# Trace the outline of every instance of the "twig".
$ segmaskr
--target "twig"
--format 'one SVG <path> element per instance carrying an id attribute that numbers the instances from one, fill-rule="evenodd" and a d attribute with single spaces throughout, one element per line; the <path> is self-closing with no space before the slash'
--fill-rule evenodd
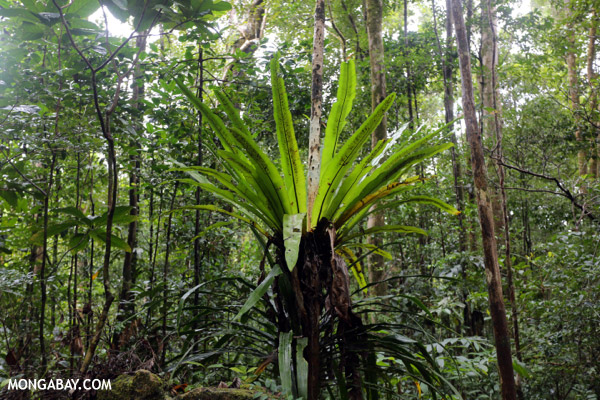
<path id="1" fill-rule="evenodd" d="M 563 196 L 570 200 L 573 205 L 577 208 L 581 210 L 584 215 L 594 221 L 598 220 L 596 216 L 589 212 L 585 207 L 578 203 L 576 199 L 573 195 L 558 179 L 554 177 L 536 173 L 531 171 L 526 170 L 515 166 L 504 163 L 502 160 L 495 158 L 499 165 L 501 165 L 507 168 L 515 170 L 519 172 L 554 182 L 561 191 L 563 192 Z"/>

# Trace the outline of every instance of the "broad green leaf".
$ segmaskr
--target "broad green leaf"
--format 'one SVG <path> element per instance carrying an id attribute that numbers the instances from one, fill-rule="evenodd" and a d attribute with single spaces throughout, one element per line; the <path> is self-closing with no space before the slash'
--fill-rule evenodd
<path id="1" fill-rule="evenodd" d="M 174 81 L 183 93 L 194 105 L 202 114 L 218 137 L 226 151 L 233 151 L 234 144 L 229 131 L 226 127 L 221 118 L 212 112 L 208 106 L 207 106 L 191 92 L 179 78 L 173 77 Z"/>
<path id="2" fill-rule="evenodd" d="M 39 24 L 40 20 L 36 16 L 36 15 L 24 8 L 0 8 L 0 16 L 10 18 L 14 18 L 19 19 L 35 24 Z"/>
<path id="3" fill-rule="evenodd" d="M 248 201 L 243 201 L 248 199 L 244 197 L 240 197 L 228 190 L 222 189 L 211 184 L 203 184 L 190 179 L 180 179 L 181 182 L 192 184 L 212 194 L 233 205 L 248 217 L 250 217 L 245 219 L 259 219 L 265 223 L 269 227 L 274 230 L 277 230 L 279 226 L 278 221 L 273 220 L 269 215 L 264 214 Z"/>
<path id="4" fill-rule="evenodd" d="M 85 248 L 89 242 L 89 235 L 87 234 L 77 233 L 72 236 L 69 240 L 69 244 L 68 245 L 70 250 L 72 254 L 74 254 Z"/>
<path id="5" fill-rule="evenodd" d="M 283 392 L 286 395 L 293 394 L 292 389 L 293 368 L 292 347 L 293 332 L 281 332 L 279 336 L 278 361 L 278 364 Z"/>
<path id="6" fill-rule="evenodd" d="M 323 166 L 328 164 L 330 160 L 334 158 L 336 151 L 340 135 L 346 123 L 346 119 L 352 108 L 352 104 L 356 93 L 356 74 L 354 60 L 349 61 L 341 64 L 341 68 L 340 77 L 338 83 L 337 100 L 333 105 L 328 119 L 325 133 L 323 149 L 321 161 Z"/>
<path id="7" fill-rule="evenodd" d="M 253 290 L 248 298 L 238 313 L 234 318 L 234 321 L 239 319 L 247 312 L 258 303 L 264 295 L 272 284 L 275 278 L 281 274 L 282 272 L 279 266 L 275 265 L 261 284 L 257 286 L 255 290 Z"/>
<path id="8" fill-rule="evenodd" d="M 432 156 L 453 146 L 451 142 L 426 148 L 407 155 L 403 152 L 393 155 L 368 176 L 356 187 L 351 190 L 347 197 L 348 201 L 343 213 L 347 213 L 351 209 L 359 202 L 363 201 L 368 196 L 370 196 L 399 177 L 404 173 L 412 166 Z"/>
<path id="9" fill-rule="evenodd" d="M 245 161 L 237 155 L 229 152 L 222 151 L 218 151 L 217 154 L 228 163 L 230 167 L 236 169 L 243 176 L 238 180 L 247 186 L 252 187 L 258 196 L 263 196 L 268 206 L 272 211 L 276 221 L 277 230 L 281 231 L 284 212 L 283 205 L 285 204 L 281 199 L 280 195 L 286 195 L 286 191 L 283 187 L 283 181 L 281 181 L 281 186 L 279 191 L 273 184 L 273 180 L 261 169 L 251 163 Z"/>
<path id="10" fill-rule="evenodd" d="M 95 0 L 74 0 L 71 4 L 65 11 L 67 15 L 70 14 L 75 14 L 82 18 L 87 18 L 92 14 L 100 7 L 100 3 Z"/>
<path id="11" fill-rule="evenodd" d="M 113 218 L 113 223 L 125 224 L 130 222 L 130 212 L 132 208 L 131 206 L 116 206 L 114 211 Z M 92 220 L 93 224 L 97 226 L 105 225 L 107 221 L 108 217 L 108 210 L 98 217 Z"/>
<path id="12" fill-rule="evenodd" d="M 250 188 L 246 184 L 243 180 L 234 183 L 232 178 L 229 176 L 211 168 L 203 167 L 187 167 L 185 168 L 177 168 L 171 170 L 193 170 L 207 177 L 213 178 L 218 181 L 220 185 L 235 194 L 241 199 L 245 200 L 264 216 L 274 222 L 276 221 L 275 216 L 265 199 L 258 195 Z M 191 183 L 187 180 L 183 179 L 179 181 Z M 196 182 L 190 182 L 194 184 Z"/>
<path id="13" fill-rule="evenodd" d="M 128 243 L 124 240 L 117 236 L 111 233 L 111 246 L 123 250 L 129 254 L 132 250 Z M 100 229 L 95 229 L 90 232 L 90 236 L 104 243 L 106 242 L 106 230 Z"/>
<path id="14" fill-rule="evenodd" d="M 285 214 L 283 218 L 283 235 L 285 250 L 285 256 L 287 267 L 291 272 L 294 268 L 298 259 L 299 251 L 303 228 L 303 223 L 306 213 L 300 213 L 298 214 Z"/>
<path id="15" fill-rule="evenodd" d="M 415 227 L 411 226 L 395 225 L 387 225 L 383 226 L 379 226 L 373 227 L 357 233 L 344 237 L 340 237 L 340 245 L 345 243 L 353 239 L 369 235 L 382 233 L 385 232 L 401 233 L 412 234 L 418 234 L 422 235 L 427 236 L 427 233 L 422 229 Z"/>
<path id="16" fill-rule="evenodd" d="M 231 10 L 232 6 L 231 4 L 225 1 L 219 1 L 217 2 L 212 4 L 211 9 L 215 11 L 224 12 L 222 11 L 227 11 Z"/>
<path id="17" fill-rule="evenodd" d="M 78 221 L 74 220 L 70 220 L 65 222 L 51 225 L 48 226 L 47 231 L 47 237 L 49 238 L 53 236 L 57 235 L 65 231 L 70 228 L 79 225 Z M 43 229 L 37 232 L 30 237 L 30 241 L 36 244 L 42 244 L 44 232 Z"/>
<path id="18" fill-rule="evenodd" d="M 229 118 L 235 128 L 242 132 L 248 136 L 252 136 L 251 135 L 246 125 L 239 116 L 239 112 L 231 102 L 227 96 L 221 91 L 215 91 L 215 95 L 218 99 L 223 109 Z"/>
<path id="19" fill-rule="evenodd" d="M 279 67 L 278 56 L 271 60 L 271 78 L 273 97 L 274 116 L 276 124 L 277 135 L 285 184 L 292 207 L 295 213 L 305 213 L 307 200 L 306 185 L 304 170 L 300 157 L 293 127 L 292 118 L 289 108 L 287 96 L 283 80 L 279 75 Z"/>
<path id="20" fill-rule="evenodd" d="M 277 210 L 281 210 L 285 213 L 291 213 L 296 211 L 292 209 L 290 200 L 283 181 L 279 172 L 273 163 L 250 136 L 244 134 L 237 129 L 233 129 L 232 133 L 235 138 L 249 158 L 254 163 L 257 171 L 263 171 L 257 177 L 257 181 L 262 185 L 269 185 L 268 192 L 273 198 L 273 207 Z"/>
<path id="21" fill-rule="evenodd" d="M 391 183 L 384 187 L 376 191 L 366 195 L 366 196 L 358 201 L 351 201 L 349 207 L 341 208 L 337 211 L 341 214 L 338 218 L 336 213 L 334 220 L 336 227 L 340 227 L 344 225 L 346 221 L 356 215 L 363 210 L 370 208 L 371 205 L 383 199 L 394 195 L 406 190 L 408 186 L 418 181 L 423 180 L 419 177 L 414 177 L 402 182 L 397 182 Z"/>
<path id="22" fill-rule="evenodd" d="M 296 375 L 297 381 L 298 395 L 303 399 L 308 399 L 308 371 L 309 367 L 307 362 L 303 355 L 304 351 L 308 344 L 308 338 L 304 337 L 296 339 Z"/>
<path id="23" fill-rule="evenodd" d="M 524 378 L 528 378 L 532 376 L 532 372 L 527 368 L 525 364 L 514 358 L 513 363 L 513 368 L 518 374 Z"/>
<path id="24" fill-rule="evenodd" d="M 453 215 L 457 215 L 461 213 L 456 208 L 441 200 L 428 196 L 412 196 L 412 197 L 391 202 L 384 205 L 372 211 L 372 212 L 376 212 L 403 204 L 410 203 L 415 203 L 433 205 L 446 212 Z"/>
<path id="25" fill-rule="evenodd" d="M 380 123 L 385 113 L 393 103 L 396 94 L 392 93 L 378 105 L 376 109 L 343 146 L 333 159 L 326 164 L 322 164 L 319 188 L 315 201 L 313 215 L 317 212 L 316 217 L 310 220 L 314 228 L 319 220 L 324 217 L 330 219 L 332 215 L 326 215 L 324 212 L 330 197 L 334 194 L 345 175 L 354 162 L 357 156 L 365 143 L 370 137 L 371 134 Z"/>
<path id="26" fill-rule="evenodd" d="M 393 258 L 392 254 L 372 244 L 367 243 L 363 243 L 357 242 L 359 243 L 346 243 L 345 242 L 344 247 L 351 248 L 356 247 L 368 250 L 374 254 L 380 255 L 385 258 L 390 260 L 394 259 Z M 336 247 L 337 249 L 337 244 Z"/>
<path id="27" fill-rule="evenodd" d="M 16 208 L 17 208 L 18 204 L 18 197 L 15 191 L 10 190 L 6 189 L 0 189 L 0 197 L 2 197 L 11 207 Z"/>
<path id="28" fill-rule="evenodd" d="M 357 186 L 365 175 L 369 173 L 374 166 L 378 164 L 377 159 L 385 155 L 389 149 L 401 135 L 408 125 L 408 123 L 399 129 L 389 138 L 385 140 L 380 140 L 369 154 L 362 160 L 358 166 L 354 167 L 350 174 L 343 180 L 339 189 L 333 199 L 327 204 L 325 213 L 326 215 L 335 216 L 336 213 L 342 206 L 346 202 L 346 198 L 351 189 Z"/>

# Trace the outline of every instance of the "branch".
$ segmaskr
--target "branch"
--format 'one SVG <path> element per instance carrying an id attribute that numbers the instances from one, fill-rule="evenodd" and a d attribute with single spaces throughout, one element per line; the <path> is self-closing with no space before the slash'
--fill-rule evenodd
<path id="1" fill-rule="evenodd" d="M 574 206 L 582 211 L 583 215 L 589 218 L 594 221 L 598 221 L 597 217 L 588 211 L 585 207 L 578 203 L 576 199 L 573 195 L 558 179 L 554 177 L 536 173 L 531 171 L 526 170 L 512 165 L 506 164 L 501 160 L 497 158 L 495 158 L 499 165 L 526 174 L 547 180 L 555 182 L 559 190 L 563 192 L 563 196 L 570 200 Z M 553 192 L 551 193 L 558 194 Z"/>
<path id="2" fill-rule="evenodd" d="M 38 190 L 42 195 L 46 196 L 46 191 L 32 181 L 20 171 L 12 161 L 11 157 L 8 154 L 4 153 L 4 149 L 0 149 L 0 150 L 8 163 L 16 170 L 18 174 L 30 184 Z"/>

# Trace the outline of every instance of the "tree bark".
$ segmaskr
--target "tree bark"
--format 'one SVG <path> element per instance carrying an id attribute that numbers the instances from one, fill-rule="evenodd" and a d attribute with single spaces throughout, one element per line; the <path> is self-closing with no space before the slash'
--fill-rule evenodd
<path id="1" fill-rule="evenodd" d="M 578 83 L 577 61 L 575 51 L 576 46 L 575 42 L 576 40 L 574 28 L 572 21 L 572 12 L 570 8 L 570 0 L 565 0 L 564 12 L 567 19 L 567 37 L 568 45 L 566 57 L 568 84 L 568 94 L 571 111 L 573 113 L 575 125 L 575 138 L 578 145 L 577 158 L 578 172 L 580 177 L 587 174 L 587 155 L 584 146 L 581 128 L 580 107 Z"/>
<path id="2" fill-rule="evenodd" d="M 373 111 L 386 96 L 386 81 L 384 63 L 384 50 L 382 32 L 382 21 L 383 5 L 382 0 L 366 0 L 367 28 L 369 47 L 371 91 L 372 109 Z M 369 281 L 374 282 L 383 280 L 384 276 L 384 260 L 382 255 L 371 254 L 368 259 Z M 380 140 L 385 140 L 387 136 L 387 120 L 385 116 L 379 125 L 373 132 L 371 139 L 371 145 L 373 149 Z M 371 228 L 385 225 L 383 213 L 374 213 L 369 216 L 366 227 Z M 378 284 L 373 287 L 375 295 L 383 295 L 387 292 L 385 284 Z M 369 243 L 376 246 L 381 246 L 382 242 L 381 237 L 370 237 Z"/>
<path id="3" fill-rule="evenodd" d="M 167 325 L 168 303 L 169 290 L 168 281 L 168 276 L 170 268 L 170 259 L 171 242 L 172 220 L 175 201 L 179 184 L 179 181 L 176 181 L 171 199 L 168 218 L 166 236 L 166 243 L 165 260 L 163 266 L 163 273 L 162 277 L 164 285 L 163 292 L 162 319 L 162 338 L 161 365 L 164 366 L 165 362 L 167 346 Z"/>
<path id="4" fill-rule="evenodd" d="M 589 33 L 587 57 L 587 70 L 588 84 L 590 88 L 590 114 L 592 121 L 593 131 L 591 151 L 591 155 L 589 163 L 589 173 L 594 178 L 600 177 L 600 165 L 599 161 L 600 153 L 600 137 L 599 120 L 596 114 L 600 111 L 598 108 L 598 89 L 597 91 L 598 78 L 593 66 L 596 55 L 596 50 L 595 46 L 597 30 L 598 18 L 595 8 L 592 13 Z"/>
<path id="5" fill-rule="evenodd" d="M 492 156 L 493 161 L 492 165 L 496 167 L 500 192 L 500 208 L 502 219 L 502 226 L 496 229 L 504 229 L 505 256 L 504 265 L 507 276 L 507 283 L 512 313 L 511 314 L 513 333 L 513 338 L 515 346 L 515 353 L 518 360 L 522 360 L 520 345 L 520 340 L 518 318 L 518 309 L 516 301 L 515 288 L 513 277 L 511 245 L 511 241 L 507 200 L 505 185 L 505 171 L 503 166 L 504 162 L 502 142 L 503 138 L 502 110 L 498 87 L 497 74 L 498 47 L 497 44 L 497 22 L 495 13 L 495 9 L 492 4 L 492 0 L 486 0 L 484 10 L 487 11 L 487 17 L 484 16 L 483 23 L 492 39 L 492 46 L 493 50 L 491 60 L 489 67 L 484 63 L 484 67 L 491 80 L 491 105 L 495 111 L 487 119 L 489 124 L 488 128 L 493 128 L 493 133 L 496 142 Z M 516 384 L 516 390 L 519 399 L 523 399 L 523 394 L 519 375 L 517 375 Z"/>
<path id="6" fill-rule="evenodd" d="M 481 17 L 482 35 L 481 54 L 482 68 L 481 75 L 481 89 L 483 109 L 482 114 L 483 138 L 487 148 L 492 149 L 487 167 L 492 184 L 489 189 L 497 235 L 504 234 L 504 224 L 503 220 L 501 196 L 497 188 L 499 182 L 497 161 L 499 157 L 499 147 L 496 140 L 497 123 L 501 124 L 500 118 L 502 111 L 498 88 L 498 83 L 496 67 L 498 62 L 497 27 L 497 22 L 495 5 L 492 0 L 484 0 L 482 4 Z"/>
<path id="7" fill-rule="evenodd" d="M 481 229 L 489 300 L 490 312 L 492 319 L 500 378 L 502 396 L 502 400 L 516 400 L 516 393 L 510 343 L 510 337 L 502 293 L 502 287 L 492 209 L 487 184 L 487 174 L 482 144 L 477 122 L 474 102 L 470 58 L 461 0 L 453 0 L 453 14 L 458 47 L 462 86 L 462 99 L 465 118 L 467 138 L 471 148 L 471 162 L 476 193 L 476 198 Z"/>
<path id="8" fill-rule="evenodd" d="M 264 5 L 264 0 L 253 0 L 248 6 L 245 15 L 240 19 L 245 22 L 238 25 L 237 30 L 239 34 L 238 39 L 232 44 L 231 53 L 235 53 L 236 50 L 240 50 L 248 54 L 252 54 L 256 50 L 259 40 L 263 37 L 266 18 L 266 13 Z M 236 61 L 234 60 L 225 66 L 222 75 L 222 80 L 226 80 L 228 74 L 234 66 Z M 231 23 L 235 26 L 235 13 L 232 9 L 230 16 Z"/>
<path id="9" fill-rule="evenodd" d="M 194 282 L 193 287 L 196 287 L 200 282 L 200 278 L 203 256 L 201 250 L 201 242 L 199 237 L 201 226 L 201 212 L 198 208 L 195 213 L 194 238 Z M 198 47 L 198 62 L 197 83 L 198 87 L 197 92 L 197 97 L 200 102 L 203 102 L 204 70 L 204 56 L 202 46 Z M 197 149 L 196 162 L 197 166 L 202 166 L 203 162 L 203 145 L 202 130 L 203 118 L 202 113 L 198 111 Z M 201 205 L 201 187 L 196 187 L 195 196 L 196 205 Z M 194 291 L 193 304 L 196 308 L 199 303 L 199 291 Z M 197 320 L 194 319 L 193 328 L 195 332 L 197 326 Z"/>
<path id="10" fill-rule="evenodd" d="M 316 0 L 314 16 L 314 28 L 312 62 L 311 108 L 309 140 L 308 171 L 307 175 L 308 179 L 308 205 L 307 224 L 308 228 L 312 226 L 311 217 L 313 205 L 318 191 L 320 167 L 321 167 L 320 146 L 321 119 L 322 109 L 324 46 L 325 5 L 323 0 Z"/>
<path id="11" fill-rule="evenodd" d="M 119 298 L 117 321 L 125 321 L 129 316 L 135 314 L 134 305 L 131 296 L 131 289 L 135 282 L 136 269 L 137 265 L 137 241 L 138 223 L 137 219 L 129 223 L 127 242 L 132 252 L 125 252 L 122 273 L 122 285 Z M 132 152 L 129 157 L 130 164 L 129 179 L 129 205 L 131 208 L 130 215 L 137 217 L 139 214 L 139 210 L 138 206 L 139 202 L 140 170 L 141 166 L 140 153 L 140 144 L 138 140 L 134 138 L 129 143 Z M 141 101 L 144 96 L 144 91 L 143 72 L 138 63 L 133 72 L 133 79 L 132 108 L 136 110 L 140 109 Z M 146 43 L 146 38 L 145 33 L 136 38 L 136 47 L 142 51 L 145 51 Z M 124 345 L 127 338 L 117 336 L 119 332 L 115 332 L 115 339 L 120 343 L 113 343 L 113 346 L 120 347 Z M 135 131 L 141 131 L 141 115 L 137 115 L 138 120 L 134 123 Z"/>
<path id="12" fill-rule="evenodd" d="M 410 67 L 410 63 L 408 60 L 408 25 L 408 1 L 404 0 L 403 5 L 403 17 L 404 45 L 403 54 L 405 59 L 406 83 L 407 104 L 408 108 L 409 118 L 409 127 L 411 130 L 414 129 L 414 124 L 413 101 L 412 79 Z"/>

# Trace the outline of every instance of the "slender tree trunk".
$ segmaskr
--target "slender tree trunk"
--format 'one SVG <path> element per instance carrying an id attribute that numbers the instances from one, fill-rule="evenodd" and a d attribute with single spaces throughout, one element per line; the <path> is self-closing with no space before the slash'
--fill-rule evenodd
<path id="1" fill-rule="evenodd" d="M 45 314 L 47 298 L 46 267 L 48 256 L 48 224 L 49 202 L 53 184 L 56 156 L 53 151 L 52 158 L 50 166 L 48 182 L 45 192 L 43 211 L 43 239 L 41 267 L 39 275 L 41 295 L 39 327 L 39 333 L 41 360 L 41 367 L 42 373 L 45 373 L 47 363 L 47 359 L 44 335 Z"/>
<path id="2" fill-rule="evenodd" d="M 573 23 L 569 20 L 567 24 L 569 32 L 567 36 L 568 46 L 566 58 L 568 83 L 568 94 L 571 111 L 574 116 L 575 126 L 575 138 L 578 145 L 577 159 L 579 176 L 583 176 L 587 174 L 587 153 L 584 146 L 583 139 L 583 135 L 581 130 L 580 105 L 579 96 L 577 63 L 575 51 L 576 47 L 576 38 Z M 564 11 L 567 19 L 572 19 L 572 12 L 570 8 L 570 0 L 565 0 L 565 4 Z"/>
<path id="3" fill-rule="evenodd" d="M 253 54 L 258 47 L 259 40 L 263 37 L 266 20 L 266 13 L 264 4 L 264 0 L 254 0 L 248 5 L 243 17 L 238 20 L 244 21 L 236 27 L 239 36 L 232 46 L 231 53 L 235 53 L 235 51 L 240 50 L 247 54 Z M 229 73 L 235 64 L 235 60 L 226 65 L 222 74 L 222 79 L 226 80 Z M 233 9 L 230 14 L 231 25 L 235 25 L 235 12 Z"/>
<path id="4" fill-rule="evenodd" d="M 71 375 L 74 369 L 74 361 L 75 353 L 81 349 L 81 340 L 79 332 L 79 328 L 77 311 L 78 289 L 78 261 L 79 263 L 78 252 L 73 257 L 72 269 L 71 270 L 73 277 L 73 292 L 72 307 L 70 307 L 70 333 L 69 337 L 70 341 L 70 351 L 69 368 Z M 76 187 L 76 191 L 75 206 L 78 211 L 80 208 L 80 201 L 81 157 L 78 151 L 77 156 Z M 75 227 L 75 233 L 77 236 L 79 227 Z"/>
<path id="5" fill-rule="evenodd" d="M 170 268 L 169 260 L 171 247 L 171 239 L 172 219 L 175 201 L 178 189 L 179 181 L 177 181 L 174 186 L 173 193 L 170 204 L 169 215 L 167 225 L 165 260 L 163 266 L 163 276 L 162 276 L 164 285 L 163 294 L 162 321 L 162 341 L 161 364 L 163 366 L 165 365 L 165 361 L 167 345 L 167 330 L 166 332 L 167 324 L 168 302 L 169 291 L 168 284 L 168 276 Z"/>
<path id="6" fill-rule="evenodd" d="M 130 163 L 129 180 L 129 205 L 131 208 L 130 215 L 137 218 L 129 223 L 127 242 L 132 252 L 125 252 L 122 273 L 122 285 L 119 300 L 117 319 L 119 321 L 124 321 L 136 312 L 131 296 L 131 289 L 135 282 L 137 263 L 137 243 L 139 204 L 140 171 L 141 167 L 140 143 L 137 138 L 132 138 L 129 142 L 131 152 L 129 158 Z M 132 108 L 139 111 L 141 108 L 141 102 L 144 97 L 144 90 L 143 71 L 138 63 L 133 70 Z M 146 43 L 146 31 L 142 35 L 136 38 L 136 48 L 145 51 Z M 128 338 L 120 337 L 119 332 L 115 331 L 115 335 L 113 339 L 113 346 L 117 348 L 125 345 L 124 341 Z M 135 132 L 139 135 L 142 129 L 141 114 L 134 116 L 138 120 L 133 122 Z"/>
<path id="7" fill-rule="evenodd" d="M 90 256 L 88 276 L 88 280 L 87 303 L 84 307 L 83 311 L 87 316 L 87 320 L 85 336 L 86 340 L 85 347 L 87 348 L 91 339 L 91 328 L 93 320 L 92 305 L 93 278 L 94 270 L 94 241 L 90 239 Z M 93 196 L 94 188 L 93 156 L 90 153 L 90 190 L 89 197 L 92 217 L 95 217 L 95 204 Z"/>
<path id="8" fill-rule="evenodd" d="M 491 86 L 494 88 L 491 91 L 491 107 L 495 110 L 492 115 L 488 116 L 490 123 L 488 128 L 492 128 L 496 143 L 493 155 L 493 164 L 497 169 L 497 173 L 499 181 L 502 222 L 502 227 L 496 226 L 497 230 L 504 228 L 505 256 L 504 265 L 507 276 L 507 284 L 509 292 L 509 299 L 512 311 L 511 316 L 513 328 L 513 337 L 515 345 L 515 353 L 518 360 L 522 361 L 520 342 L 518 318 L 518 307 L 516 302 L 515 287 L 513 277 L 510 230 L 505 185 L 505 171 L 503 165 L 504 161 L 502 144 L 503 140 L 502 108 L 498 90 L 497 73 L 497 63 L 498 57 L 497 52 L 498 48 L 497 43 L 497 23 L 494 9 L 491 0 L 487 0 L 485 10 L 487 9 L 487 17 L 483 19 L 484 26 L 489 27 L 489 33 L 492 38 L 492 45 L 493 51 L 489 68 L 488 74 L 491 78 Z M 523 400 L 523 393 L 521 389 L 520 375 L 517 375 L 516 384 L 516 389 L 519 399 Z"/>
<path id="9" fill-rule="evenodd" d="M 335 21 L 332 8 L 331 5 L 331 0 L 327 0 L 327 4 L 329 13 L 329 16 L 331 23 L 333 29 L 340 42 L 342 49 L 342 58 L 341 60 L 342 62 L 347 60 L 347 44 L 346 46 L 347 41 L 345 37 L 338 27 Z"/>
<path id="10" fill-rule="evenodd" d="M 382 31 L 382 24 L 383 4 L 382 0 L 366 0 L 367 28 L 369 47 L 371 90 L 372 109 L 373 111 L 386 96 L 386 82 L 384 60 L 384 51 Z M 382 255 L 371 254 L 368 259 L 368 264 L 369 278 L 370 282 L 375 282 L 383 280 L 384 276 L 384 260 Z M 387 120 L 384 116 L 379 126 L 372 132 L 371 145 L 373 149 L 380 140 L 385 140 L 387 136 Z M 367 227 L 371 228 L 385 225 L 383 212 L 370 214 L 367 223 Z M 385 283 L 374 285 L 374 293 L 377 295 L 383 295 L 387 292 Z M 378 236 L 369 238 L 369 243 L 376 246 L 381 246 L 383 240 Z"/>
<path id="11" fill-rule="evenodd" d="M 598 108 L 598 92 L 597 88 L 598 80 L 597 74 L 594 70 L 594 62 L 596 55 L 596 50 L 595 46 L 597 30 L 598 18 L 595 8 L 592 13 L 591 24 L 589 31 L 587 58 L 587 72 L 588 82 L 590 89 L 590 115 L 593 123 L 596 127 L 593 127 L 592 145 L 590 151 L 591 155 L 589 165 L 589 173 L 594 178 L 600 177 L 600 164 L 599 160 L 600 154 L 600 129 L 597 127 L 600 122 L 600 120 L 597 116 Z"/>
<path id="12" fill-rule="evenodd" d="M 194 237 L 196 238 L 194 241 L 194 288 L 200 283 L 200 278 L 202 262 L 201 242 L 199 237 L 201 226 L 201 212 L 198 208 L 195 213 Z M 198 62 L 197 83 L 198 87 L 197 94 L 198 99 L 203 103 L 204 69 L 203 49 L 199 45 L 198 52 Z M 197 149 L 196 162 L 198 166 L 202 166 L 203 162 L 203 140 L 202 135 L 203 125 L 203 117 L 201 112 L 198 112 Z M 196 187 L 195 197 L 196 205 L 201 205 L 201 187 Z M 199 292 L 195 290 L 193 300 L 194 307 L 199 306 Z M 194 320 L 193 329 L 195 330 L 197 326 L 197 319 Z"/>
<path id="13" fill-rule="evenodd" d="M 359 60 L 363 60 L 364 56 L 362 48 L 360 46 L 360 36 L 358 28 L 355 20 L 351 12 L 345 2 L 345 0 L 340 0 L 340 3 L 345 12 L 347 16 L 351 26 L 355 34 L 355 39 L 356 43 L 355 50 L 356 56 Z"/>
<path id="14" fill-rule="evenodd" d="M 406 60 L 405 66 L 406 76 L 406 85 L 407 103 L 409 115 L 409 129 L 415 129 L 414 122 L 413 103 L 412 98 L 413 94 L 412 87 L 412 79 L 410 67 L 410 63 L 408 60 L 409 55 L 408 46 L 408 4 L 407 0 L 404 0 L 403 7 L 403 11 L 404 21 L 403 25 L 404 37 L 404 45 L 403 54 Z"/>
<path id="15" fill-rule="evenodd" d="M 458 48 L 461 74 L 463 107 L 467 132 L 467 139 L 471 148 L 471 162 L 476 192 L 476 196 L 481 229 L 489 299 L 490 312 L 492 319 L 500 378 L 502 396 L 503 400 L 516 400 L 516 394 L 508 326 L 502 293 L 502 287 L 492 209 L 487 186 L 487 174 L 482 144 L 477 122 L 474 102 L 470 58 L 461 0 L 453 0 L 453 12 Z"/>
<path id="16" fill-rule="evenodd" d="M 308 207 L 307 226 L 312 227 L 311 217 L 313 205 L 318 191 L 321 159 L 320 154 L 320 141 L 322 105 L 324 48 L 324 39 L 325 7 L 324 0 L 316 0 L 315 4 L 312 64 L 311 105 L 308 165 Z"/>
<path id="17" fill-rule="evenodd" d="M 499 121 L 502 109 L 498 91 L 498 83 L 496 67 L 498 62 L 497 23 L 495 5 L 492 0 L 484 0 L 482 4 L 481 17 L 482 33 L 481 58 L 482 62 L 481 81 L 481 89 L 483 109 L 482 114 L 483 139 L 487 147 L 492 150 L 487 168 L 492 183 L 489 190 L 494 216 L 494 222 L 499 235 L 504 234 L 504 227 L 501 196 L 497 188 L 499 182 L 497 161 L 499 157 L 499 144 L 495 141 L 496 135 L 496 122 Z"/>
<path id="18" fill-rule="evenodd" d="M 323 83 L 325 5 L 324 0 L 315 0 L 312 64 L 311 107 L 309 143 L 308 168 L 308 203 L 307 224 L 308 230 L 319 221 L 311 221 L 312 210 L 319 186 L 319 177 L 321 166 L 320 145 Z M 319 400 L 321 379 L 320 374 L 320 348 L 319 341 L 320 333 L 319 326 L 321 307 L 319 299 L 315 299 L 307 304 L 309 314 L 304 320 L 303 335 L 308 338 L 307 350 L 308 360 L 308 386 L 307 390 L 308 400 Z M 318 265 L 306 265 L 310 270 L 311 278 L 307 280 L 311 286 L 312 290 L 320 291 L 320 283 L 317 270 Z"/>

